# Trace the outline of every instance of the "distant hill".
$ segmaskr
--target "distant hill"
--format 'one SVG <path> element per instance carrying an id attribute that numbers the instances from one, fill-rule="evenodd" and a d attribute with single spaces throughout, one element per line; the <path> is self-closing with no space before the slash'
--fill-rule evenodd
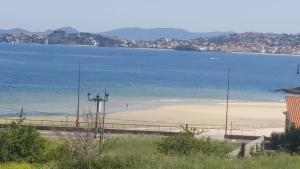
<path id="1" fill-rule="evenodd" d="M 79 31 L 74 28 L 70 27 L 61 27 L 63 28 L 59 28 L 54 30 L 49 30 L 45 31 L 45 35 L 46 33 L 47 35 L 53 33 L 53 31 L 57 30 L 61 30 L 66 32 L 68 34 L 79 33 Z"/>
<path id="2" fill-rule="evenodd" d="M 222 35 L 226 35 L 234 33 L 235 32 L 206 32 L 200 33 L 190 32 L 186 30 L 182 29 L 170 28 L 154 28 L 150 29 L 138 28 L 121 28 L 123 29 L 119 29 L 100 33 L 99 34 L 104 36 L 111 37 L 117 37 L 122 39 L 139 40 L 156 40 L 162 38 L 176 39 L 181 40 L 185 40 L 197 38 L 201 37 L 206 38 L 210 37 L 214 37 Z M 37 33 L 37 32 L 31 32 L 21 28 L 15 28 L 13 29 L 0 29 L 0 34 L 24 34 L 31 35 Z M 60 28 L 51 30 L 48 30 L 44 32 L 39 32 L 48 35 L 52 33 L 56 30 L 60 30 L 64 31 L 68 34 L 79 33 L 79 31 L 72 27 L 64 27 Z"/>
<path id="3" fill-rule="evenodd" d="M 235 32 L 208 32 L 198 33 L 190 32 L 186 30 L 182 29 L 170 28 L 153 28 L 149 29 L 139 28 L 121 28 L 123 29 L 119 29 L 100 33 L 101 35 L 106 36 L 112 37 L 115 36 L 121 38 L 135 40 L 155 40 L 161 38 L 166 38 L 184 40 L 197 38 L 202 37 L 206 37 L 204 38 L 211 37 L 215 37 L 217 36 L 230 34 Z"/>
<path id="4" fill-rule="evenodd" d="M 12 29 L 0 29 L 0 34 L 15 34 L 13 35 L 20 34 L 24 34 L 31 35 L 37 33 L 37 32 L 31 32 L 27 30 L 20 28 L 14 28 Z M 39 32 L 40 33 L 51 34 L 53 31 L 58 30 L 62 30 L 66 32 L 68 34 L 75 33 L 79 33 L 79 31 L 74 28 L 70 27 L 61 27 L 63 28 L 59 28 L 54 30 L 48 30 L 44 32 Z"/>
<path id="5" fill-rule="evenodd" d="M 3 34 L 32 34 L 32 32 L 26 30 L 21 28 L 15 28 L 11 29 L 0 29 L 0 33 Z"/>

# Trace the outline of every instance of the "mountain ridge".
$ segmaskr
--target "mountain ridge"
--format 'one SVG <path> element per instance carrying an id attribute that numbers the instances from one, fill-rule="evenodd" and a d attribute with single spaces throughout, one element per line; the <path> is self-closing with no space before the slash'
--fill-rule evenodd
<path id="1" fill-rule="evenodd" d="M 29 31 L 22 28 L 14 28 L 10 29 L 0 29 L 0 33 L 5 34 L 31 34 L 33 33 Z"/>
<path id="2" fill-rule="evenodd" d="M 12 35 L 23 34 L 30 35 L 39 33 L 43 33 L 47 35 L 52 33 L 56 30 L 60 30 L 64 31 L 68 34 L 75 33 L 79 33 L 79 31 L 72 27 L 60 27 L 62 28 L 52 29 L 54 30 L 49 29 L 43 32 L 37 32 L 29 31 L 25 29 L 21 28 L 2 29 L 0 29 L 0 33 L 3 34 L 14 34 Z"/>
<path id="3" fill-rule="evenodd" d="M 206 32 L 198 32 L 200 33 L 195 32 L 191 32 L 184 29 L 178 28 L 146 28 L 130 27 L 128 28 L 122 28 L 104 32 L 98 34 L 105 36 L 113 37 L 117 37 L 125 39 L 138 40 L 154 40 L 162 38 L 185 40 L 197 38 L 203 37 L 202 38 L 216 37 L 217 36 L 226 35 L 234 33 L 233 31 L 221 32 L 222 31 Z"/>
<path id="4" fill-rule="evenodd" d="M 61 30 L 66 32 L 68 34 L 78 33 L 81 31 L 78 31 L 78 30 L 74 28 L 69 26 L 70 27 L 63 27 L 56 29 L 52 30 L 50 29 L 45 31 L 44 33 L 47 35 L 52 33 L 57 30 Z"/>
<path id="5" fill-rule="evenodd" d="M 123 28 L 97 33 L 95 34 L 98 34 L 109 37 L 116 37 L 125 39 L 136 40 L 154 40 L 162 38 L 185 40 L 197 38 L 201 37 L 204 38 L 214 37 L 234 33 L 233 31 L 223 32 L 219 31 L 211 32 L 191 32 L 184 29 L 178 28 L 148 28 L 150 29 L 144 28 L 133 27 L 131 28 Z M 0 29 L 0 33 L 5 34 L 25 34 L 30 35 L 40 33 L 48 35 L 52 33 L 56 30 L 61 30 L 66 32 L 68 34 L 77 33 L 81 32 L 76 29 L 72 27 L 62 27 L 60 28 L 54 29 L 50 29 L 43 32 L 37 32 L 29 31 L 25 29 L 21 28 L 4 29 Z"/>

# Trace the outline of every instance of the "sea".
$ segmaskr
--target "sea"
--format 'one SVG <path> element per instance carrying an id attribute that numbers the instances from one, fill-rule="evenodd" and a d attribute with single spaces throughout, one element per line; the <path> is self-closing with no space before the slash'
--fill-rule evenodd
<path id="1" fill-rule="evenodd" d="M 233 102 L 283 102 L 286 94 L 274 90 L 300 86 L 300 78 L 297 74 L 297 67 L 300 62 L 300 56 L 278 55 L 244 54 L 238 53 L 206 52 L 177 51 L 173 50 L 114 48 L 106 48 L 86 46 L 18 44 L 0 44 L 0 115 L 7 116 L 19 115 L 22 107 L 26 115 L 67 115 L 76 113 L 79 64 L 81 65 L 80 112 L 94 112 L 97 104 L 88 100 L 87 93 L 91 93 L 91 99 L 98 94 L 103 97 L 105 88 L 110 96 L 106 108 L 109 113 L 131 110 L 153 108 L 166 105 L 213 103 L 220 103 L 226 101 L 228 82 L 228 72 L 230 68 L 229 93 L 229 99 Z"/>

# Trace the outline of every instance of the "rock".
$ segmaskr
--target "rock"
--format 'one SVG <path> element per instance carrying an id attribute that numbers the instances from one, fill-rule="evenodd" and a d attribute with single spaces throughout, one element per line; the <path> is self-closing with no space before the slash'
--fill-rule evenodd
<path id="1" fill-rule="evenodd" d="M 297 88 L 293 88 L 283 89 L 275 90 L 275 92 L 279 92 L 277 91 L 284 92 L 290 94 L 300 94 L 300 87 L 295 87 Z"/>

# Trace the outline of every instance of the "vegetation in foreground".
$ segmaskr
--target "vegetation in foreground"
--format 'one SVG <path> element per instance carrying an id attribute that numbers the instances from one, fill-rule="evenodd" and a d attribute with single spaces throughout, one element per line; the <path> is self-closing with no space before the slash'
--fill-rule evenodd
<path id="1" fill-rule="evenodd" d="M 7 128 L 9 129 L 1 130 L 0 135 L 0 161 L 3 162 L 17 161 L 36 162 L 41 162 L 45 155 L 46 151 L 45 152 L 46 141 L 40 137 L 39 133 L 34 128 L 21 125 L 22 121 L 18 121 L 20 122 L 14 122 Z"/>
<path id="2" fill-rule="evenodd" d="M 77 163 L 72 160 L 74 151 L 71 153 L 67 150 L 71 148 L 69 143 L 57 141 L 45 141 L 45 147 L 41 161 L 27 161 L 25 157 L 24 159 L 19 158 L 10 162 L 0 164 L 0 169 L 58 169 L 62 168 L 67 169 L 125 169 L 195 169 L 214 169 L 218 168 L 227 169 L 280 169 L 284 168 L 289 169 L 295 169 L 300 167 L 300 156 L 283 153 L 276 154 L 268 153 L 263 153 L 248 159 L 230 159 L 225 154 L 236 146 L 228 143 L 209 140 L 196 140 L 188 133 L 181 133 L 180 135 L 168 137 L 144 136 L 130 136 L 114 138 L 114 144 L 108 151 L 100 156 L 93 156 L 86 161 L 81 161 L 81 165 L 79 168 Z"/>
<path id="3" fill-rule="evenodd" d="M 300 129 L 298 128 L 292 128 L 286 132 L 282 133 L 272 133 L 271 136 L 271 140 L 273 148 L 274 149 L 283 149 L 293 154 L 299 154 L 300 152 Z"/>

